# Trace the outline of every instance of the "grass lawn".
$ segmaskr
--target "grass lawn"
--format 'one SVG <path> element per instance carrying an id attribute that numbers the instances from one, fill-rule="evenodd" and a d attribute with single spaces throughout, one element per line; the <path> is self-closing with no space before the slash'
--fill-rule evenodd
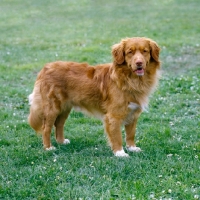
<path id="1" fill-rule="evenodd" d="M 105 0 L 98 1 L 80 0 L 63 0 L 59 1 L 47 0 L 24 1 L 20 0 L 1 0 L 0 5 L 0 122 L 0 199 L 6 200 L 11 199 L 63 200 L 68 199 L 107 199 L 111 200 L 120 199 L 176 199 L 181 200 L 200 199 L 200 58 L 200 3 L 196 0 L 152 0 L 148 1 L 130 0 L 123 1 Z M 111 62 L 110 46 L 119 42 L 123 37 L 145 36 L 154 39 L 162 49 L 161 56 L 163 73 L 159 88 L 151 98 L 148 112 L 144 112 L 139 119 L 136 139 L 137 145 L 144 150 L 140 153 L 132 153 L 129 158 L 115 158 L 107 144 L 101 121 L 86 117 L 79 113 L 72 112 L 65 126 L 65 136 L 71 140 L 70 146 L 57 145 L 52 133 L 53 145 L 57 146 L 57 150 L 49 152 L 43 150 L 41 137 L 36 135 L 27 123 L 29 109 L 27 97 L 31 92 L 38 72 L 46 62 L 58 60 L 70 60 L 94 64 Z"/>

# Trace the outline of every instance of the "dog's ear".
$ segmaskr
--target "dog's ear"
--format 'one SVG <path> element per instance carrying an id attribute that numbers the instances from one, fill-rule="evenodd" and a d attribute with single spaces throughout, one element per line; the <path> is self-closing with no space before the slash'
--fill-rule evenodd
<path id="1" fill-rule="evenodd" d="M 124 43 L 125 43 L 123 39 L 121 42 L 112 46 L 112 54 L 114 62 L 115 62 L 120 65 L 121 64 L 125 61 L 124 54 Z"/>
<path id="2" fill-rule="evenodd" d="M 159 59 L 160 49 L 158 45 L 155 41 L 151 40 L 149 40 L 150 42 L 151 51 L 151 55 L 154 61 L 156 62 L 160 62 Z"/>

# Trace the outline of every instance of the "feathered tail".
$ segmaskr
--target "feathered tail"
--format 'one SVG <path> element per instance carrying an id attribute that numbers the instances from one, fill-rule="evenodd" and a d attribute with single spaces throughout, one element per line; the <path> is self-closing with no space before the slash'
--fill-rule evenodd
<path id="1" fill-rule="evenodd" d="M 42 107 L 43 109 L 41 95 L 39 90 L 36 85 L 33 92 L 33 93 L 29 95 L 28 100 L 29 98 L 30 112 L 30 113 L 28 117 L 28 121 L 31 127 L 38 133 L 42 133 L 43 120 L 43 114 Z"/>

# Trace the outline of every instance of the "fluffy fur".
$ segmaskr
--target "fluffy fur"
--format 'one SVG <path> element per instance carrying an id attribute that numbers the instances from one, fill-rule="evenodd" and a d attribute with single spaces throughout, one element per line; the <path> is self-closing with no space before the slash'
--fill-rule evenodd
<path id="1" fill-rule="evenodd" d="M 160 65 L 159 56 L 160 49 L 157 44 L 153 40 L 146 38 L 127 38 L 112 47 L 113 63 L 105 64 L 95 66 L 91 66 L 86 63 L 67 62 L 59 61 L 46 64 L 39 73 L 32 93 L 29 97 L 30 107 L 30 114 L 28 118 L 29 123 L 36 132 L 42 133 L 44 148 L 48 150 L 54 149 L 50 140 L 50 136 L 53 126 L 55 126 L 55 133 L 57 142 L 66 144 L 70 141 L 65 139 L 63 131 L 65 122 L 72 108 L 78 109 L 86 113 L 102 119 L 109 141 L 112 150 L 116 156 L 129 156 L 124 151 L 122 145 L 121 125 L 125 125 L 126 137 L 126 142 L 127 150 L 132 151 L 140 151 L 140 147 L 136 147 L 134 140 L 137 120 L 143 110 L 147 107 L 149 96 L 155 88 L 158 82 Z"/>

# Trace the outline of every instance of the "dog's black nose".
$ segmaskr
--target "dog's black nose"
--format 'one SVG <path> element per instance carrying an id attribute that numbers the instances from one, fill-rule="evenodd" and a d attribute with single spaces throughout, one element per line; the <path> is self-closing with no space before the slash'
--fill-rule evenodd
<path id="1" fill-rule="evenodd" d="M 143 63 L 141 62 L 143 61 L 137 61 L 136 63 L 137 67 L 141 67 Z"/>

